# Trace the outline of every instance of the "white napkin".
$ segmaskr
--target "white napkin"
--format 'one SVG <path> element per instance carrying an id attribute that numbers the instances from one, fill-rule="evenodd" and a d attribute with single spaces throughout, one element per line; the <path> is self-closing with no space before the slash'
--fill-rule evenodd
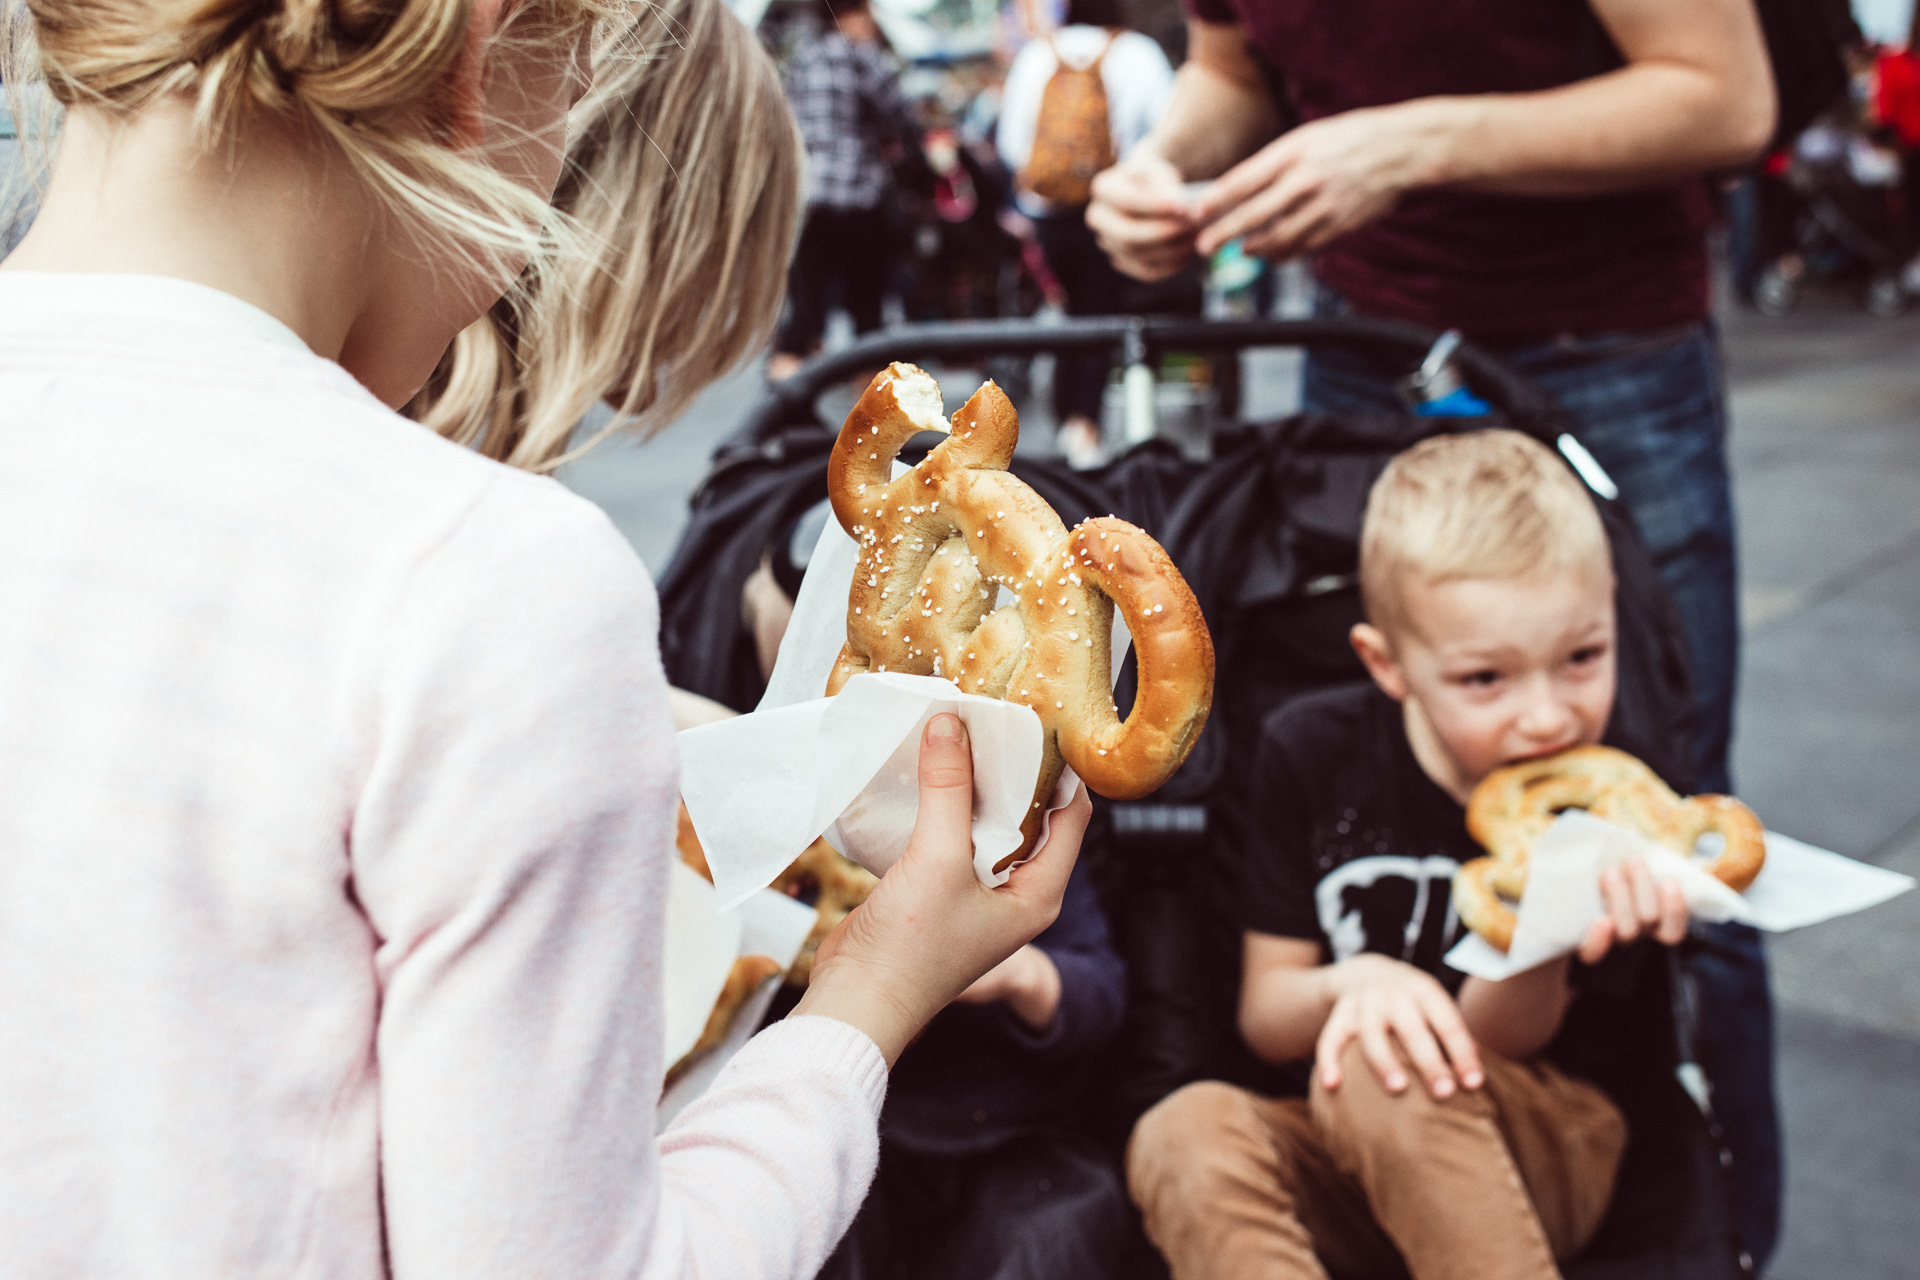
<path id="1" fill-rule="evenodd" d="M 815 909 L 775 891 L 763 889 L 732 910 L 722 911 L 713 887 L 700 874 L 676 859 L 670 866 L 665 929 L 664 1062 L 670 1066 L 691 1049 L 703 1031 L 735 961 L 744 955 L 768 955 L 784 970 L 792 965 L 818 917 Z M 745 1024 L 750 1032 L 760 1018 L 742 1015 L 734 1025 Z M 768 998 L 778 983 L 777 976 L 769 980 Z"/>
<path id="2" fill-rule="evenodd" d="M 1578 810 L 1562 814 L 1536 843 L 1510 949 L 1505 955 L 1472 933 L 1449 951 L 1445 961 L 1460 972 L 1496 981 L 1576 950 L 1591 923 L 1605 914 L 1598 885 L 1601 872 L 1630 856 L 1641 856 L 1657 880 L 1680 884 L 1692 915 L 1708 921 L 1739 920 L 1769 931 L 1782 932 L 1868 908 L 1915 887 L 1914 878 L 1865 864 L 1770 831 L 1765 834 L 1767 857 L 1761 873 L 1743 896 L 1705 872 L 1700 864 L 1655 844 L 1639 834 Z"/>
<path id="3" fill-rule="evenodd" d="M 707 857 L 721 906 L 732 906 L 766 885 L 823 833 L 842 854 L 880 875 L 904 850 L 917 812 L 919 743 L 927 721 L 940 712 L 956 713 L 968 728 L 975 769 L 974 866 L 983 884 L 1004 884 L 1008 873 L 992 867 L 1016 848 L 1041 759 L 1041 724 L 1031 707 L 962 693 L 949 679 L 893 673 L 858 674 L 834 699 L 822 695 L 846 636 L 844 623 L 858 547 L 830 517 L 812 556 L 765 696 L 755 713 L 681 732 L 682 793 Z M 1070 802 L 1079 783 L 1068 769 L 1049 806 L 1049 814 Z M 1114 670 L 1124 658 L 1128 638 L 1116 615 Z"/>

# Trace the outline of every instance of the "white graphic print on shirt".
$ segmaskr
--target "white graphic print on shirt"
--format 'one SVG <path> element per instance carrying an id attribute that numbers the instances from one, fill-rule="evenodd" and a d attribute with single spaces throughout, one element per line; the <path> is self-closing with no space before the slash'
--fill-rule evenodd
<path id="1" fill-rule="evenodd" d="M 1314 888 L 1318 919 L 1337 963 L 1367 950 L 1415 963 L 1417 947 L 1423 954 L 1437 954 L 1455 932 L 1456 922 L 1450 883 L 1460 863 L 1447 856 L 1368 855 L 1335 866 Z M 1420 948 L 1424 935 L 1437 926 L 1434 942 Z"/>

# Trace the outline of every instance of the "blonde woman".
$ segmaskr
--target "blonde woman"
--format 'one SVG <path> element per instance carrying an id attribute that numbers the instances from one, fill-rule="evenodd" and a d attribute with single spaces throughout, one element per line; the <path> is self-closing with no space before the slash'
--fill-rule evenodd
<path id="1" fill-rule="evenodd" d="M 602 400 L 617 414 L 607 428 L 647 432 L 675 419 L 703 388 L 765 347 L 777 316 L 800 203 L 803 150 L 774 65 L 750 30 L 719 0 L 660 0 L 606 26 L 596 44 L 594 87 L 569 115 L 567 162 L 553 201 L 577 222 L 591 251 L 545 259 L 515 295 L 504 299 L 460 334 L 408 412 L 441 433 L 516 467 L 544 472 L 598 442 L 600 435 L 569 453 L 569 437 L 590 406 Z"/>
<path id="2" fill-rule="evenodd" d="M 1057 908 L 1085 816 L 1003 891 L 982 890 L 969 869 L 970 760 L 958 721 L 936 719 L 922 757 L 922 822 L 902 860 L 824 953 L 796 1016 L 760 1036 L 661 1140 L 652 1135 L 661 1070 L 660 941 L 675 762 L 645 572 L 601 516 L 554 485 L 437 438 L 394 413 L 502 287 L 574 234 L 546 219 L 568 109 L 582 92 L 593 12 L 576 0 L 32 0 L 8 13 L 12 86 L 41 75 L 66 113 L 40 217 L 0 272 L 0 919 L 0 1230 L 10 1269 L 32 1275 L 810 1276 L 854 1211 L 871 1174 L 885 1070 L 931 1013 L 1043 926 Z"/>

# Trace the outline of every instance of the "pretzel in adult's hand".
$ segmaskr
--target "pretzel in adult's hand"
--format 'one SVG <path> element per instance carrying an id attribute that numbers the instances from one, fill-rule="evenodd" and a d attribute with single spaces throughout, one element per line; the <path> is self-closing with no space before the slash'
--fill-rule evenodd
<path id="1" fill-rule="evenodd" d="M 1037 840 L 1045 808 L 1066 763 L 1095 791 L 1112 798 L 1134 798 L 1160 786 L 1185 761 L 1205 722 L 1212 694 L 1213 647 L 1196 599 L 1164 550 L 1141 530 L 1112 517 L 1087 521 L 1069 532 L 1045 500 L 1007 470 L 1018 435 L 1018 417 L 1003 392 L 989 381 L 947 423 L 938 384 L 913 364 L 895 363 L 875 377 L 846 420 L 829 461 L 828 486 L 834 514 L 860 546 L 849 602 L 847 639 L 826 690 L 836 694 L 852 675 L 869 670 L 945 676 L 965 692 L 1023 703 L 1035 709 L 1043 725 L 1043 760 L 1020 846 L 999 868 L 1025 857 Z M 1111 629 L 1114 604 L 1126 619 L 1138 659 L 1138 696 L 1124 721 L 1112 701 Z M 891 468 L 902 445 L 923 430 L 949 435 L 921 463 L 895 479 Z M 1001 588 L 1012 598 L 996 607 Z"/>
<path id="2" fill-rule="evenodd" d="M 1454 904 L 1462 921 L 1501 951 L 1509 949 L 1517 915 L 1506 900 L 1518 901 L 1525 888 L 1533 844 L 1561 811 L 1577 808 L 1629 828 L 1678 853 L 1691 855 L 1700 837 L 1710 831 L 1721 833 L 1724 849 L 1704 863 L 1702 868 L 1739 892 L 1749 887 L 1765 863 L 1764 830 L 1757 816 L 1743 803 L 1727 795 L 1678 796 L 1642 761 L 1617 749 L 1593 744 L 1497 769 L 1476 786 L 1467 806 L 1467 830 L 1490 854 L 1462 865 L 1454 880 Z"/>

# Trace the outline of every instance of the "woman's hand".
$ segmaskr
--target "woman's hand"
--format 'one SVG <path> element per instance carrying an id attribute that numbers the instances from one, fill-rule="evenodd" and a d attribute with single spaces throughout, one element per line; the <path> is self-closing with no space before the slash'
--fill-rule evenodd
<path id="1" fill-rule="evenodd" d="M 870 897 L 822 941 L 808 990 L 793 1012 L 839 1018 L 870 1034 L 890 1066 L 932 1016 L 1056 919 L 1091 811 L 1084 789 L 1066 809 L 1053 815 L 1047 844 L 996 890 L 981 884 L 972 867 L 972 763 L 965 728 L 957 716 L 941 713 L 930 720 L 921 747 L 919 812 L 907 850 L 882 878 Z"/>
<path id="2" fill-rule="evenodd" d="M 1172 163 L 1155 155 L 1139 153 L 1095 176 L 1085 220 L 1116 269 L 1139 280 L 1156 281 L 1172 275 L 1194 259 L 1197 223 L 1191 218 L 1180 172 Z"/>
<path id="3" fill-rule="evenodd" d="M 1387 213 L 1408 188 L 1424 183 L 1429 151 L 1437 145 L 1428 102 L 1349 111 L 1301 125 L 1268 144 L 1217 179 L 1192 212 L 1202 227 L 1197 240 L 1198 252 L 1209 255 L 1237 237 L 1247 254 L 1279 260 L 1306 253 Z"/>
<path id="4" fill-rule="evenodd" d="M 1061 998 L 1062 981 L 1058 968 L 1044 950 L 1031 943 L 1019 949 L 976 981 L 958 996 L 960 1002 L 978 1004 L 1004 1002 L 1015 1015 L 1034 1032 L 1044 1032 L 1052 1023 Z"/>
<path id="5" fill-rule="evenodd" d="M 1331 967 L 1329 973 L 1336 1000 L 1320 1035 L 1316 1050 L 1316 1069 L 1325 1088 L 1337 1089 L 1342 1081 L 1340 1060 L 1349 1042 L 1358 1040 L 1365 1058 L 1387 1091 L 1398 1095 L 1409 1085 L 1404 1064 L 1392 1041 L 1397 1041 L 1435 1099 L 1449 1098 L 1459 1088 L 1476 1089 L 1484 1082 L 1476 1046 L 1453 999 L 1433 976 L 1409 964 L 1376 954 L 1361 954 Z"/>
<path id="6" fill-rule="evenodd" d="M 1657 884 L 1642 859 L 1630 857 L 1601 874 L 1600 887 L 1606 914 L 1590 926 L 1578 950 L 1579 959 L 1589 965 L 1598 964 L 1614 946 L 1630 943 L 1647 934 L 1664 945 L 1676 945 L 1686 937 L 1691 917 L 1681 889 L 1671 882 Z"/>

